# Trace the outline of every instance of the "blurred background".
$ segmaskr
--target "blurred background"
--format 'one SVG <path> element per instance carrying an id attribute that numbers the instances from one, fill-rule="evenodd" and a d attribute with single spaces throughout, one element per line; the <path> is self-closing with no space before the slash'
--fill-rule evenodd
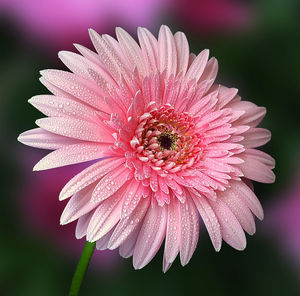
<path id="1" fill-rule="evenodd" d="M 220 63 L 218 81 L 228 86 L 236 87 L 243 98 L 267 107 L 268 113 L 262 124 L 273 132 L 272 140 L 263 149 L 276 159 L 276 183 L 271 185 L 255 184 L 255 190 L 265 208 L 265 221 L 257 223 L 257 234 L 253 237 L 248 237 L 248 246 L 244 252 L 235 251 L 224 243 L 220 253 L 215 253 L 203 226 L 196 252 L 187 266 L 182 269 L 178 259 L 166 274 L 162 274 L 162 250 L 149 265 L 140 271 L 134 271 L 131 260 L 121 258 L 115 251 L 95 252 L 81 291 L 83 295 L 184 295 L 267 295 L 300 295 L 300 112 L 300 2 L 296 0 L 262 0 L 258 1 L 218 0 L 97 0 L 43 0 L 0 0 L 0 98 L 1 174 L 0 221 L 1 225 L 0 258 L 0 295 L 66 295 L 84 242 L 76 240 L 74 236 L 75 225 L 59 226 L 59 218 L 65 204 L 58 201 L 58 193 L 68 179 L 81 170 L 83 166 L 75 166 L 43 172 L 32 172 L 32 167 L 46 152 L 19 144 L 16 140 L 18 134 L 35 126 L 34 122 L 41 114 L 26 102 L 32 95 L 49 93 L 39 82 L 39 70 L 47 68 L 65 69 L 57 57 L 58 50 L 72 50 L 72 43 L 80 43 L 92 49 L 87 30 L 90 26 L 100 33 L 114 34 L 114 26 L 121 26 L 136 37 L 136 26 L 145 26 L 157 35 L 160 24 L 167 24 L 173 32 L 180 30 L 186 33 L 192 51 L 196 53 L 207 47 Z"/>

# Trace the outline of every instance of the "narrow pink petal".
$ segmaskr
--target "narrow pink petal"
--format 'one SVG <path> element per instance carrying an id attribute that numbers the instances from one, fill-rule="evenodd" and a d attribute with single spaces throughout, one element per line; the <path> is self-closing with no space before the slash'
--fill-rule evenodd
<path id="1" fill-rule="evenodd" d="M 188 65 L 189 59 L 189 45 L 185 34 L 181 32 L 177 32 L 174 36 L 177 54 L 177 71 L 175 72 L 180 73 L 180 71 L 183 75 L 186 73 Z"/>
<path id="2" fill-rule="evenodd" d="M 113 232 L 114 232 L 115 228 L 114 226 L 113 228 L 98 240 L 96 242 L 96 249 L 99 250 L 106 250 L 108 247 L 108 243 Z"/>
<path id="3" fill-rule="evenodd" d="M 61 216 L 60 220 L 60 224 L 63 225 L 67 224 L 90 212 L 91 211 L 96 207 L 97 207 L 98 203 L 95 203 L 91 202 L 91 198 L 93 190 L 94 190 L 95 184 L 93 184 L 89 186 L 80 191 L 73 196 L 71 198 L 68 202 Z"/>
<path id="4" fill-rule="evenodd" d="M 87 240 L 91 242 L 97 241 L 107 233 L 117 224 L 120 219 L 121 210 L 122 204 L 123 191 L 121 189 L 115 193 L 108 199 L 107 199 L 100 204 L 95 211 L 90 221 L 87 231 Z"/>
<path id="5" fill-rule="evenodd" d="M 275 159 L 268 154 L 262 151 L 256 149 L 252 149 L 248 148 L 242 155 L 246 155 L 251 156 L 251 158 L 256 160 L 259 161 L 267 166 L 271 169 L 273 169 L 275 166 Z"/>
<path id="6" fill-rule="evenodd" d="M 40 128 L 36 128 L 27 131 L 20 134 L 18 138 L 18 141 L 26 145 L 33 147 L 44 149 L 48 149 L 52 150 L 57 149 L 64 147 L 68 145 L 72 145 L 77 143 L 81 141 L 78 140 L 69 138 L 51 133 L 47 131 Z"/>
<path id="7" fill-rule="evenodd" d="M 208 202 L 205 197 L 199 197 L 192 195 L 193 199 L 202 219 L 205 225 L 211 240 L 214 247 L 217 252 L 221 249 L 222 241 L 221 230 L 219 222 L 216 216 L 214 211 Z"/>
<path id="8" fill-rule="evenodd" d="M 246 147 L 247 148 L 253 148 L 261 146 L 265 144 L 270 141 L 271 137 L 271 133 L 269 130 L 261 128 L 252 128 L 242 134 L 245 138 L 240 143 Z"/>
<path id="9" fill-rule="evenodd" d="M 76 97 L 69 93 L 61 89 L 52 83 L 47 80 L 43 77 L 40 77 L 39 79 L 42 84 L 53 94 L 59 97 L 62 97 L 67 98 L 70 100 L 72 100 L 78 102 L 83 102 L 79 100 Z"/>
<path id="10" fill-rule="evenodd" d="M 70 117 L 80 119 L 87 120 L 92 122 L 97 120 L 96 109 L 89 106 L 73 100 L 66 98 L 57 96 L 49 95 L 39 95 L 31 98 L 28 102 L 40 111 L 47 116 L 54 117 Z"/>
<path id="11" fill-rule="evenodd" d="M 245 177 L 252 180 L 263 183 L 273 183 L 275 180 L 275 175 L 270 167 L 265 164 L 259 159 L 254 155 L 250 154 L 248 154 L 246 149 L 246 152 L 241 155 L 238 156 L 245 161 L 244 162 L 244 163 L 237 165 L 242 171 L 243 172 Z"/>
<path id="12" fill-rule="evenodd" d="M 144 190 L 144 186 L 140 183 L 142 182 L 137 181 L 133 178 L 129 184 L 128 185 L 125 192 L 124 193 L 124 197 L 122 209 L 122 218 L 131 215 L 131 214 L 135 209 L 139 202 L 142 197 Z"/>
<path id="13" fill-rule="evenodd" d="M 40 127 L 53 133 L 68 137 L 86 141 L 92 142 L 113 143 L 114 139 L 109 131 L 100 125 L 95 123 L 75 118 L 52 117 L 50 118 L 43 118 L 36 121 L 36 124 Z"/>
<path id="14" fill-rule="evenodd" d="M 213 57 L 214 58 L 209 59 L 201 77 L 200 81 L 210 81 L 210 85 L 208 87 L 209 89 L 211 85 L 212 85 L 216 78 L 218 71 L 218 63 L 217 59 Z"/>
<path id="15" fill-rule="evenodd" d="M 208 59 L 209 55 L 209 50 L 206 49 L 200 52 L 200 53 L 195 59 L 192 63 L 187 72 L 186 76 L 186 80 L 188 81 L 194 79 L 197 83 L 203 73 L 204 70 L 207 64 Z"/>
<path id="16" fill-rule="evenodd" d="M 140 269 L 147 265 L 155 255 L 159 249 L 165 236 L 166 231 L 167 215 L 167 211 L 166 207 L 162 207 L 154 205 L 151 207 L 149 207 L 147 214 L 144 219 L 143 224 L 138 236 L 133 255 L 133 265 L 135 269 Z"/>
<path id="17" fill-rule="evenodd" d="M 176 74 L 177 66 L 177 57 L 175 41 L 172 33 L 168 27 L 164 25 L 160 28 L 158 39 L 158 48 L 159 68 L 160 72 L 162 72 L 166 70 L 166 77 L 168 78 L 171 74 L 175 75 Z"/>
<path id="18" fill-rule="evenodd" d="M 124 241 L 128 239 L 133 232 L 137 229 L 142 222 L 145 215 L 149 207 L 150 203 L 150 198 L 145 198 L 141 199 L 134 211 L 129 215 L 124 218 L 122 218 L 116 227 L 116 228 L 110 239 L 108 246 L 109 249 L 114 249 L 120 246 Z"/>
<path id="19" fill-rule="evenodd" d="M 94 30 L 90 29 L 89 31 L 90 35 L 90 37 L 95 48 L 99 55 L 99 57 L 103 64 L 105 65 L 107 70 L 117 82 L 120 80 L 120 75 L 121 73 L 126 75 L 128 72 L 125 66 L 122 62 L 118 57 L 118 55 L 112 47 L 96 32 Z"/>
<path id="20" fill-rule="evenodd" d="M 231 246 L 237 250 L 241 250 L 245 249 L 246 245 L 246 238 L 243 230 L 240 224 L 234 215 L 225 203 L 220 199 L 218 199 L 214 202 L 209 202 L 214 211 L 218 219 L 221 229 L 222 238 Z"/>
<path id="21" fill-rule="evenodd" d="M 103 92 L 101 92 L 99 87 L 94 83 L 90 80 L 85 79 L 79 76 L 72 73 L 58 70 L 44 70 L 40 72 L 42 77 L 57 87 L 72 95 L 78 99 L 102 111 L 111 111 L 107 107 L 103 96 Z"/>
<path id="22" fill-rule="evenodd" d="M 248 234 L 252 235 L 254 234 L 256 229 L 255 226 L 254 218 L 251 212 L 247 206 L 242 199 L 239 199 L 235 193 L 230 189 L 227 189 L 223 192 L 218 193 L 218 198 L 219 198 L 224 202 L 225 202 L 237 219 L 242 227 Z"/>
<path id="23" fill-rule="evenodd" d="M 131 64 L 133 69 L 136 67 L 140 75 L 144 76 L 146 72 L 144 64 L 144 60 L 142 54 L 141 49 L 133 38 L 123 29 L 119 27 L 116 28 L 116 33 L 117 37 L 122 49 L 125 56 L 128 60 L 129 64 Z"/>
<path id="24" fill-rule="evenodd" d="M 236 111 L 245 111 L 244 115 L 241 116 L 235 123 L 235 124 L 240 125 L 248 125 L 254 127 L 255 127 L 261 122 L 264 117 L 266 113 L 266 108 L 264 107 L 259 107 L 253 103 L 252 102 L 244 101 L 236 101 L 238 102 L 233 102 L 227 106 L 229 107 Z"/>
<path id="25" fill-rule="evenodd" d="M 60 193 L 59 198 L 61 201 L 69 197 L 91 184 L 98 180 L 114 169 L 120 166 L 125 162 L 125 158 L 112 157 L 114 158 L 107 158 L 96 163 L 88 167 L 82 171 L 70 180 L 63 188 Z"/>
<path id="26" fill-rule="evenodd" d="M 216 85 L 211 88 L 211 91 L 218 90 L 218 99 L 217 108 L 220 109 L 224 108 L 230 102 L 236 97 L 238 90 L 239 89 L 233 88 L 229 88 L 222 85 Z"/>
<path id="27" fill-rule="evenodd" d="M 38 162 L 32 170 L 37 171 L 49 169 L 84 162 L 100 158 L 107 155 L 107 152 L 111 144 L 101 143 L 82 143 L 76 144 L 66 146 L 52 152 Z"/>
<path id="28" fill-rule="evenodd" d="M 181 228 L 180 205 L 176 198 L 173 198 L 168 206 L 168 216 L 167 223 L 166 236 L 164 252 L 164 259 L 165 263 L 171 263 L 174 261 L 179 251 L 181 243 Z M 163 271 L 166 272 L 165 268 L 170 267 L 170 265 L 168 264 L 164 264 L 167 265 L 163 267 Z"/>
<path id="29" fill-rule="evenodd" d="M 86 236 L 87 229 L 91 218 L 94 212 L 95 211 L 92 211 L 80 217 L 77 222 L 76 226 L 75 235 L 76 239 L 80 239 Z"/>
<path id="30" fill-rule="evenodd" d="M 184 204 L 180 203 L 181 231 L 180 254 L 180 259 L 183 266 L 187 264 L 191 258 L 196 248 L 198 240 L 199 234 L 199 223 L 198 212 L 194 203 L 193 199 L 188 195 Z"/>
<path id="31" fill-rule="evenodd" d="M 144 59 L 145 64 L 147 65 L 148 73 L 148 74 L 152 71 L 156 71 L 158 67 L 158 43 L 155 37 L 145 28 L 138 27 L 138 36 L 142 51 Z"/>
<path id="32" fill-rule="evenodd" d="M 119 250 L 119 254 L 124 258 L 128 258 L 132 256 L 133 254 L 137 239 L 141 228 L 142 224 L 141 222 L 138 226 L 123 243 L 120 245 Z"/>
<path id="33" fill-rule="evenodd" d="M 261 220 L 264 218 L 264 215 L 262 207 L 259 201 L 253 191 L 242 181 L 233 181 L 229 184 L 231 185 L 231 189 L 236 193 L 238 197 L 244 201 L 245 203 L 257 217 Z"/>
<path id="34" fill-rule="evenodd" d="M 87 59 L 97 65 L 101 67 L 104 65 L 99 58 L 98 54 L 97 54 L 89 49 L 79 44 L 73 44 L 78 51 Z"/>
<path id="35" fill-rule="evenodd" d="M 116 192 L 127 182 L 127 178 L 130 172 L 130 170 L 124 165 L 121 166 L 112 170 L 103 177 L 96 186 L 92 195 L 92 200 L 95 202 L 102 201 L 106 199 Z"/>

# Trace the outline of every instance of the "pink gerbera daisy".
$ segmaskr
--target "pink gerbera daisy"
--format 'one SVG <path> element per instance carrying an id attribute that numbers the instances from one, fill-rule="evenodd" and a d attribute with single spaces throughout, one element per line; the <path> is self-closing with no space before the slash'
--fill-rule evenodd
<path id="1" fill-rule="evenodd" d="M 70 199 L 61 217 L 61 225 L 77 220 L 76 237 L 95 243 L 98 249 L 119 249 L 121 256 L 127 257 L 133 256 L 133 265 L 138 270 L 150 262 L 165 239 L 164 249 L 163 270 L 167 271 L 179 252 L 182 266 L 188 263 L 196 247 L 199 234 L 199 217 L 203 220 L 215 250 L 220 251 L 222 240 L 240 251 L 247 245 L 244 230 L 251 235 L 255 232 L 254 215 L 263 220 L 263 210 L 251 187 L 250 180 L 268 183 L 274 182 L 274 160 L 264 152 L 254 149 L 269 141 L 271 136 L 268 130 L 256 127 L 264 117 L 266 110 L 240 98 L 237 94 L 237 89 L 214 84 L 218 68 L 217 60 L 209 57 L 209 50 L 204 50 L 198 55 L 190 54 L 186 37 L 181 31 L 173 35 L 167 26 L 162 26 L 157 40 L 146 28 L 138 28 L 139 46 L 127 32 L 120 28 L 116 29 L 117 40 L 107 35 L 100 36 L 90 29 L 90 35 L 97 54 L 79 45 L 75 45 L 81 55 L 70 52 L 60 52 L 59 57 L 73 73 L 56 70 L 45 70 L 41 72 L 41 81 L 54 95 L 37 95 L 28 101 L 48 117 L 36 121 L 38 128 L 22 133 L 19 138 L 22 143 L 35 147 L 55 150 L 35 165 L 34 170 L 43 170 L 93 160 L 97 161 L 69 181 L 61 191 L 60 200 Z"/>

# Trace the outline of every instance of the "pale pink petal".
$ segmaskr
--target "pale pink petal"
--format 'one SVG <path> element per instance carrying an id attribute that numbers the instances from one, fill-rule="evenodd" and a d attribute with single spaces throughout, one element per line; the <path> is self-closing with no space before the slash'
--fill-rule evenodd
<path id="1" fill-rule="evenodd" d="M 262 162 L 262 161 L 255 156 L 251 154 L 248 154 L 246 149 L 246 152 L 239 156 L 240 158 L 244 160 L 244 163 L 237 165 L 242 171 L 243 172 L 245 177 L 252 180 L 264 183 L 273 183 L 275 180 L 275 175 L 272 170 L 273 169 Z"/>
<path id="2" fill-rule="evenodd" d="M 101 61 L 99 57 L 96 53 L 85 47 L 79 44 L 77 44 L 73 43 L 74 47 L 87 59 L 97 65 L 101 67 L 103 67 L 104 64 Z"/>
<path id="3" fill-rule="evenodd" d="M 51 133 L 47 131 L 40 128 L 37 128 L 26 131 L 19 135 L 18 140 L 20 142 L 26 145 L 38 148 L 44 149 L 48 149 L 52 150 L 57 149 L 64 147 L 68 145 L 72 145 L 77 143 L 81 141 L 78 140 L 69 138 Z"/>
<path id="4" fill-rule="evenodd" d="M 232 190 L 228 189 L 223 192 L 218 193 L 218 198 L 219 198 L 224 202 L 225 202 L 237 219 L 243 228 L 248 234 L 253 235 L 255 232 L 255 225 L 254 218 L 252 214 L 247 206 L 242 199 L 239 199 L 235 193 Z"/>
<path id="5" fill-rule="evenodd" d="M 168 27 L 163 25 L 160 29 L 158 39 L 158 52 L 159 66 L 159 70 L 162 72 L 166 70 L 166 77 L 168 77 L 173 74 L 174 75 L 176 74 L 177 66 L 177 58 L 176 47 L 174 37 L 172 33 Z"/>
<path id="6" fill-rule="evenodd" d="M 117 26 L 116 30 L 116 34 L 119 42 L 123 51 L 124 55 L 128 60 L 129 64 L 132 65 L 133 69 L 136 67 L 140 75 L 144 76 L 146 72 L 145 68 L 142 54 L 141 49 L 132 37 L 123 29 Z"/>
<path id="7" fill-rule="evenodd" d="M 68 202 L 61 216 L 60 220 L 60 224 L 62 225 L 67 224 L 90 212 L 91 211 L 96 207 L 97 207 L 98 203 L 95 203 L 91 202 L 91 196 L 95 186 L 95 184 L 94 184 L 85 188 L 77 193 L 73 196 L 71 198 Z"/>
<path id="8" fill-rule="evenodd" d="M 181 230 L 180 253 L 180 261 L 183 266 L 187 264 L 191 258 L 196 248 L 198 240 L 199 234 L 199 222 L 198 213 L 192 198 L 188 195 L 184 204 L 180 203 L 180 213 L 181 221 L 180 219 Z"/>
<path id="9" fill-rule="evenodd" d="M 177 32 L 174 36 L 177 54 L 177 73 L 182 73 L 183 75 L 186 73 L 188 65 L 189 59 L 189 45 L 186 37 L 185 34 L 181 32 Z"/>
<path id="10" fill-rule="evenodd" d="M 155 255 L 160 247 L 165 236 L 166 230 L 167 216 L 167 212 L 166 207 L 162 207 L 154 205 L 153 207 L 149 207 L 147 214 L 144 219 L 143 224 L 138 236 L 133 255 L 133 265 L 135 269 L 140 269 L 147 265 Z"/>
<path id="11" fill-rule="evenodd" d="M 266 108 L 262 107 L 259 107 L 252 103 L 247 101 L 239 101 L 237 102 L 233 102 L 227 106 L 231 108 L 235 111 L 242 111 L 246 112 L 236 121 L 236 124 L 243 125 L 249 125 L 253 127 L 255 127 L 261 122 L 264 117 L 266 113 Z"/>
<path id="12" fill-rule="evenodd" d="M 77 222 L 76 226 L 75 235 L 76 239 L 80 239 L 87 235 L 86 234 L 89 223 L 94 211 L 92 211 L 80 217 Z"/>
<path id="13" fill-rule="evenodd" d="M 213 91 L 217 90 L 218 92 L 218 100 L 217 107 L 218 109 L 222 109 L 225 106 L 230 102 L 235 98 L 238 91 L 236 88 L 228 88 L 224 86 L 220 85 L 216 85 L 211 88 L 211 91 Z"/>
<path id="14" fill-rule="evenodd" d="M 140 223 L 137 227 L 124 242 L 120 245 L 119 250 L 119 254 L 124 258 L 128 258 L 132 256 L 133 254 L 135 245 L 142 225 L 142 223 Z"/>
<path id="15" fill-rule="evenodd" d="M 76 75 L 72 73 L 67 72 L 58 70 L 44 70 L 40 72 L 42 77 L 57 87 L 70 94 L 87 104 L 98 109 L 102 111 L 111 111 L 107 107 L 102 93 L 95 83 L 90 80 L 85 79 Z"/>
<path id="16" fill-rule="evenodd" d="M 142 222 L 147 210 L 148 210 L 150 202 L 150 198 L 143 198 L 138 204 L 137 206 L 131 214 L 121 219 L 117 226 L 116 226 L 115 230 L 110 239 L 108 246 L 109 249 L 114 249 L 120 246 L 125 240 L 129 239 L 130 235 L 137 229 Z"/>
<path id="17" fill-rule="evenodd" d="M 238 197 L 242 199 L 245 203 L 257 217 L 261 220 L 264 218 L 264 215 L 262 207 L 259 201 L 253 191 L 243 182 L 236 181 L 232 181 L 231 184 L 231 189 L 236 193 Z"/>
<path id="18" fill-rule="evenodd" d="M 65 117 L 76 118 L 86 120 L 93 122 L 97 120 L 96 109 L 89 106 L 73 100 L 67 98 L 51 95 L 39 95 L 31 98 L 28 102 L 34 106 L 37 109 L 47 116 L 52 117 Z"/>
<path id="19" fill-rule="evenodd" d="M 108 247 L 108 243 L 113 232 L 114 232 L 115 228 L 114 226 L 113 228 L 98 240 L 96 242 L 96 249 L 99 250 L 106 250 Z"/>
<path id="20" fill-rule="evenodd" d="M 121 210 L 122 204 L 122 199 L 123 191 L 121 190 L 115 193 L 108 199 L 107 199 L 100 204 L 94 212 L 93 216 L 91 218 L 87 231 L 86 237 L 88 241 L 93 242 L 98 240 L 106 234 L 117 224 L 120 219 Z"/>
<path id="21" fill-rule="evenodd" d="M 110 132 L 98 124 L 83 120 L 74 118 L 52 117 L 48 118 L 44 118 L 36 120 L 36 124 L 40 127 L 53 133 L 58 134 L 63 136 L 77 139 L 91 142 L 112 143 L 114 140 Z"/>
<path id="22" fill-rule="evenodd" d="M 242 134 L 245 138 L 240 143 L 246 147 L 247 148 L 253 148 L 261 146 L 265 144 L 270 141 L 271 137 L 271 134 L 269 130 L 261 128 L 252 128 Z"/>
<path id="23" fill-rule="evenodd" d="M 192 195 L 193 199 L 202 219 L 205 225 L 211 240 L 214 247 L 217 252 L 221 249 L 222 241 L 221 231 L 219 222 L 214 212 L 214 211 L 208 202 L 205 197 L 200 197 L 194 196 Z"/>
<path id="24" fill-rule="evenodd" d="M 145 64 L 147 65 L 148 73 L 148 74 L 152 71 L 156 71 L 158 67 L 158 43 L 155 37 L 145 28 L 138 27 L 138 36 L 142 51 L 144 59 Z"/>
<path id="25" fill-rule="evenodd" d="M 206 87 L 209 89 L 211 85 L 212 85 L 216 78 L 218 70 L 218 63 L 217 59 L 213 57 L 214 58 L 209 59 L 202 75 L 200 80 L 203 81 L 210 81 L 210 85 Z"/>
<path id="26" fill-rule="evenodd" d="M 207 64 L 209 54 L 209 50 L 205 49 L 197 56 L 190 66 L 186 74 L 186 78 L 187 82 L 189 80 L 195 79 L 196 83 L 198 81 L 203 73 L 205 68 Z"/>
<path id="27" fill-rule="evenodd" d="M 64 166 L 84 162 L 100 158 L 107 155 L 107 150 L 112 145 L 104 143 L 79 143 L 81 144 L 76 144 L 65 146 L 59 149 L 52 152 L 39 161 L 34 167 L 33 170 L 36 171 L 44 170 Z"/>
<path id="28" fill-rule="evenodd" d="M 113 157 L 109 157 L 94 164 L 85 169 L 71 179 L 64 187 L 61 191 L 59 197 L 60 200 L 63 200 L 69 197 L 93 183 L 98 180 L 104 176 L 112 170 L 120 166 L 125 162 L 124 158 Z"/>
<path id="29" fill-rule="evenodd" d="M 127 70 L 125 70 L 126 67 L 122 63 L 117 54 L 114 50 L 98 33 L 91 29 L 89 30 L 90 36 L 90 37 L 95 48 L 99 55 L 99 57 L 104 65 L 105 65 L 107 70 L 117 82 L 121 79 L 120 78 L 121 73 L 126 74 L 127 74 Z"/>
<path id="30" fill-rule="evenodd" d="M 255 160 L 259 161 L 267 166 L 272 169 L 275 167 L 275 160 L 271 156 L 264 152 L 256 149 L 252 149 L 248 148 L 242 155 L 252 156 L 251 157 L 251 159 L 255 159 Z"/>
<path id="31" fill-rule="evenodd" d="M 218 199 L 214 202 L 209 202 L 214 211 L 218 219 L 220 225 L 222 237 L 229 245 L 238 250 L 243 250 L 246 246 L 246 238 L 243 230 L 240 224 L 234 215 L 225 203 L 220 200 L 222 199 Z"/>
<path id="32" fill-rule="evenodd" d="M 130 172 L 128 168 L 123 165 L 120 166 L 120 167 L 113 169 L 108 173 L 100 180 L 95 188 L 93 193 L 92 196 L 92 200 L 95 202 L 102 201 L 106 199 L 116 192 L 127 182 L 127 178 Z"/>
<path id="33" fill-rule="evenodd" d="M 176 198 L 173 198 L 168 206 L 168 216 L 167 223 L 166 236 L 164 252 L 164 261 L 165 263 L 163 267 L 163 271 L 166 272 L 166 268 L 169 268 L 175 259 L 179 251 L 181 243 L 181 228 L 180 205 Z"/>

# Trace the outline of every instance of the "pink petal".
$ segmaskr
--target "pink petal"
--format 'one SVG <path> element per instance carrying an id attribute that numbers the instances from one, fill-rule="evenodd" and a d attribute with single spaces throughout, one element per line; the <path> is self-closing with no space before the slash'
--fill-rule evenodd
<path id="1" fill-rule="evenodd" d="M 216 78 L 218 71 L 218 63 L 217 59 L 213 57 L 208 61 L 206 66 L 204 70 L 200 80 L 203 81 L 210 81 L 210 85 L 206 87 L 209 89 L 211 85 L 212 85 Z"/>
<path id="2" fill-rule="evenodd" d="M 72 95 L 78 99 L 102 111 L 108 112 L 110 111 L 107 107 L 102 93 L 97 85 L 90 80 L 85 79 L 79 76 L 72 73 L 67 72 L 58 70 L 44 70 L 40 72 L 42 77 L 57 87 Z"/>
<path id="3" fill-rule="evenodd" d="M 160 29 L 158 39 L 158 50 L 159 68 L 160 72 L 162 72 L 166 70 L 166 77 L 168 77 L 172 74 L 174 75 L 176 74 L 177 66 L 177 57 L 175 41 L 172 33 L 168 27 L 163 25 Z"/>
<path id="4" fill-rule="evenodd" d="M 69 138 L 51 133 L 47 131 L 40 128 L 37 128 L 26 131 L 19 135 L 18 140 L 20 142 L 26 145 L 38 148 L 44 149 L 48 149 L 52 150 L 57 149 L 80 142 L 79 140 Z"/>
<path id="5" fill-rule="evenodd" d="M 200 52 L 200 53 L 195 59 L 192 63 L 187 72 L 186 76 L 186 80 L 188 81 L 193 79 L 197 82 L 200 78 L 207 64 L 208 59 L 209 55 L 209 51 L 210 50 L 206 49 Z"/>
<path id="6" fill-rule="evenodd" d="M 91 29 L 89 30 L 90 36 L 90 37 L 95 48 L 99 55 L 99 57 L 104 65 L 105 65 L 107 70 L 117 82 L 120 80 L 120 75 L 121 73 L 126 75 L 129 72 L 125 69 L 126 67 L 125 66 L 119 58 L 117 54 L 114 50 L 98 33 Z"/>
<path id="7" fill-rule="evenodd" d="M 243 250 L 246 246 L 246 238 L 243 230 L 240 224 L 234 215 L 225 203 L 220 200 L 222 199 L 218 199 L 214 202 L 209 202 L 214 211 L 218 219 L 220 225 L 222 237 L 229 245 L 238 250 Z"/>
<path id="8" fill-rule="evenodd" d="M 108 243 L 113 232 L 114 232 L 115 228 L 114 226 L 113 228 L 98 240 L 96 242 L 96 249 L 99 250 L 106 250 L 108 247 Z"/>
<path id="9" fill-rule="evenodd" d="M 222 241 L 222 239 L 220 225 L 214 211 L 208 202 L 205 197 L 198 197 L 194 195 L 192 195 L 193 199 L 202 219 L 205 225 L 211 240 L 214 247 L 217 252 L 221 249 Z"/>
<path id="10" fill-rule="evenodd" d="M 156 71 L 158 67 L 158 43 L 155 37 L 145 28 L 138 27 L 138 36 L 142 51 L 144 59 L 144 63 L 147 65 L 148 73 L 148 74 L 153 71 Z"/>
<path id="11" fill-rule="evenodd" d="M 116 227 L 116 228 L 110 239 L 108 246 L 109 249 L 114 249 L 120 246 L 125 240 L 129 239 L 130 235 L 138 228 L 141 223 L 142 225 L 142 221 L 149 207 L 150 202 L 150 198 L 143 198 L 138 204 L 134 211 L 129 215 L 124 218 L 122 218 Z"/>
<path id="12" fill-rule="evenodd" d="M 181 72 L 184 75 L 186 72 L 188 66 L 189 58 L 189 45 L 186 37 L 185 34 L 181 32 L 177 32 L 174 36 L 177 54 L 177 73 Z"/>
<path id="13" fill-rule="evenodd" d="M 94 212 L 95 211 L 92 211 L 82 216 L 78 219 L 76 227 L 75 234 L 76 239 L 80 239 L 86 236 L 87 229 L 91 218 Z"/>
<path id="14" fill-rule="evenodd" d="M 252 214 L 247 206 L 242 199 L 239 199 L 235 193 L 231 190 L 227 189 L 223 192 L 218 193 L 218 198 L 222 199 L 223 202 L 225 202 L 237 219 L 243 228 L 248 234 L 253 235 L 255 232 L 255 225 L 254 218 Z"/>
<path id="15" fill-rule="evenodd" d="M 149 208 L 144 220 L 143 224 L 138 236 L 133 255 L 133 265 L 135 269 L 140 269 L 149 263 L 154 256 L 157 252 L 160 247 L 165 236 L 166 231 L 167 213 L 166 207 L 162 207 L 154 205 Z"/>
<path id="16" fill-rule="evenodd" d="M 28 102 L 34 106 L 37 109 L 47 116 L 52 117 L 68 117 L 86 120 L 93 122 L 99 119 L 96 114 L 96 109 L 83 104 L 74 100 L 62 97 L 50 95 L 39 95 L 31 98 Z"/>
<path id="17" fill-rule="evenodd" d="M 267 166 L 271 169 L 273 169 L 275 166 L 275 159 L 268 154 L 262 151 L 255 149 L 249 149 L 251 148 L 247 149 L 246 150 L 243 154 L 240 155 L 245 155 L 251 156 L 252 159 L 257 159 L 255 160 L 259 161 Z"/>
<path id="18" fill-rule="evenodd" d="M 133 70 L 136 66 L 140 75 L 144 76 L 146 72 L 144 64 L 144 61 L 140 47 L 138 45 L 132 37 L 123 29 L 117 26 L 116 30 L 116 34 L 119 42 L 123 51 L 124 55 L 128 60 L 129 64 L 133 67 Z"/>
<path id="19" fill-rule="evenodd" d="M 98 180 L 104 176 L 112 170 L 120 166 L 125 162 L 125 158 L 107 158 L 100 161 L 88 167 L 82 171 L 70 180 L 64 187 L 61 191 L 59 197 L 60 200 L 63 200 L 71 196 L 82 189 Z"/>
<path id="20" fill-rule="evenodd" d="M 231 189 L 236 193 L 238 197 L 244 201 L 245 203 L 257 217 L 261 220 L 264 218 L 264 215 L 262 207 L 259 201 L 253 191 L 242 181 L 233 181 L 229 184 L 231 185 Z"/>
<path id="21" fill-rule="evenodd" d="M 93 63 L 101 67 L 103 67 L 103 63 L 100 61 L 99 57 L 96 53 L 85 47 L 79 44 L 73 44 L 76 49 L 87 59 Z"/>
<path id="22" fill-rule="evenodd" d="M 220 109 L 224 108 L 224 106 L 226 106 L 230 102 L 235 98 L 238 91 L 236 88 L 229 88 L 222 85 L 216 85 L 211 88 L 211 91 L 216 90 L 218 90 L 218 99 L 217 108 Z"/>
<path id="23" fill-rule="evenodd" d="M 98 124 L 79 119 L 73 118 L 52 117 L 50 118 L 43 118 L 36 121 L 36 124 L 40 127 L 53 133 L 62 135 L 63 136 L 91 142 L 113 143 L 114 140 L 111 133 L 104 128 L 103 128 Z"/>
<path id="24" fill-rule="evenodd" d="M 95 184 L 94 184 L 85 188 L 74 195 L 68 202 L 61 216 L 60 220 L 60 224 L 62 225 L 67 224 L 90 212 L 91 211 L 99 204 L 91 202 L 91 196 L 94 189 Z"/>
<path id="25" fill-rule="evenodd" d="M 138 236 L 139 235 L 142 224 L 141 222 L 138 226 L 122 244 L 120 245 L 119 250 L 119 254 L 124 258 L 128 258 L 132 256 L 134 251 L 134 247 L 135 247 Z"/>
<path id="26" fill-rule="evenodd" d="M 76 144 L 66 146 L 52 152 L 38 162 L 32 170 L 37 171 L 49 169 L 88 161 L 100 158 L 107 155 L 107 151 L 112 144 L 100 143 L 82 143 Z"/>
<path id="27" fill-rule="evenodd" d="M 107 199 L 100 204 L 95 211 L 90 221 L 87 231 L 87 240 L 91 242 L 97 241 L 107 233 L 117 224 L 120 219 L 122 203 L 123 191 L 121 190 L 114 194 L 108 199 Z"/>
<path id="28" fill-rule="evenodd" d="M 181 233 L 180 254 L 180 258 L 182 266 L 187 264 L 191 258 L 196 248 L 198 240 L 199 234 L 199 222 L 198 213 L 196 208 L 194 202 L 190 196 L 187 196 L 186 200 L 184 204 L 180 203 L 181 229 Z"/>
<path id="29" fill-rule="evenodd" d="M 244 163 L 237 165 L 242 171 L 243 172 L 245 177 L 252 180 L 259 182 L 266 183 L 273 183 L 275 180 L 275 176 L 273 172 L 270 167 L 266 165 L 259 159 L 255 156 L 251 154 L 248 154 L 246 149 L 246 152 L 241 155 L 238 156 L 245 161 L 244 162 Z"/>
<path id="30" fill-rule="evenodd" d="M 255 127 L 261 122 L 264 117 L 266 113 L 266 108 L 262 107 L 259 107 L 252 103 L 247 101 L 237 101 L 239 102 L 234 102 L 228 105 L 228 107 L 229 107 L 236 111 L 245 111 L 244 115 L 241 116 L 235 123 L 238 125 L 249 125 L 253 127 Z"/>
<path id="31" fill-rule="evenodd" d="M 164 264 L 163 271 L 166 272 L 166 268 L 170 268 L 171 264 L 175 259 L 179 251 L 181 243 L 181 227 L 180 223 L 181 219 L 180 214 L 180 205 L 176 198 L 173 198 L 168 206 L 168 216 L 167 223 L 166 236 L 164 254 L 164 262 L 167 264 Z"/>
<path id="32" fill-rule="evenodd" d="M 95 188 L 93 193 L 92 196 L 92 200 L 95 202 L 103 201 L 119 190 L 127 181 L 127 178 L 130 172 L 130 170 L 124 165 L 121 166 L 112 170 L 108 173 L 100 180 Z"/>

